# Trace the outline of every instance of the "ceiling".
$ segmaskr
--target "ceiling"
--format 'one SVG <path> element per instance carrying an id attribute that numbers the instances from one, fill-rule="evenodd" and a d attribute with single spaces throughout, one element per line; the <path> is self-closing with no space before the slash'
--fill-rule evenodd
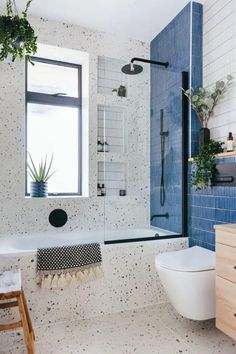
<path id="1" fill-rule="evenodd" d="M 30 10 L 30 14 L 37 16 L 41 16 L 48 19 L 63 21 L 111 33 L 118 33 L 122 36 L 133 38 L 145 41 L 149 41 L 153 39 L 175 16 L 190 0 L 66 0 L 33 0 Z M 27 0 L 15 0 L 18 8 L 22 9 Z M 0 6 L 5 6 L 5 0 L 0 0 Z M 202 0 L 197 0 L 197 2 L 202 2 Z"/>

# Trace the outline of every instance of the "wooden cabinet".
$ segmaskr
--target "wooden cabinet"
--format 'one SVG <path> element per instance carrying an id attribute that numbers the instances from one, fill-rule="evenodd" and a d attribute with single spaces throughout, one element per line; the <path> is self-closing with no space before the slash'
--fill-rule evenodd
<path id="1" fill-rule="evenodd" d="M 219 225 L 215 226 L 216 234 L 216 327 L 231 337 L 236 341 L 236 224 L 231 224 L 229 225 Z"/>
<path id="2" fill-rule="evenodd" d="M 216 246 L 216 274 L 221 277 L 232 282 L 236 283 L 236 247 L 227 246 L 219 243 L 217 243 Z"/>

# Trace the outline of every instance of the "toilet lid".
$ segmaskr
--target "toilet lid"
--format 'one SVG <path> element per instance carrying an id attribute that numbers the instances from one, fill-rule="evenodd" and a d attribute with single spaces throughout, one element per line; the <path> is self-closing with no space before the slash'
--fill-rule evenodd
<path id="1" fill-rule="evenodd" d="M 215 269 L 215 252 L 209 250 L 198 246 L 195 246 L 190 248 L 178 251 L 163 253 L 157 256 L 155 260 L 157 267 L 162 267 L 167 268 L 172 270 L 188 272 L 201 271 L 211 270 Z"/>

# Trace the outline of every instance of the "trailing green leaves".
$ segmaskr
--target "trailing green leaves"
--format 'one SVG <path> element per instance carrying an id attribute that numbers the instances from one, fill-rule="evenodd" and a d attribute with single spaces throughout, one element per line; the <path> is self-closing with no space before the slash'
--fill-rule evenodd
<path id="1" fill-rule="evenodd" d="M 7 16 L 0 16 L 0 61 L 2 61 L 11 55 L 13 63 L 17 59 L 23 59 L 26 57 L 31 63 L 30 56 L 37 52 L 37 38 L 33 29 L 27 19 L 27 14 L 32 0 L 28 0 L 26 6 L 25 10 L 22 12 L 22 16 L 19 16 L 17 12 L 14 9 L 12 0 L 7 0 Z"/>
<path id="2" fill-rule="evenodd" d="M 214 163 L 215 155 L 222 152 L 222 147 L 223 143 L 218 141 L 210 140 L 208 143 L 202 146 L 198 155 L 193 160 L 192 172 L 191 177 L 192 186 L 197 190 L 201 190 L 207 188 L 214 177 L 215 173 L 215 168 Z"/>
<path id="3" fill-rule="evenodd" d="M 53 160 L 53 154 L 50 160 L 49 165 L 47 161 L 47 155 L 44 160 L 42 157 L 41 162 L 40 161 L 38 168 L 36 167 L 30 154 L 28 153 L 29 158 L 29 162 L 27 159 L 27 164 L 28 172 L 32 179 L 36 182 L 47 182 L 55 172 L 55 171 L 51 173 L 51 169 Z"/>

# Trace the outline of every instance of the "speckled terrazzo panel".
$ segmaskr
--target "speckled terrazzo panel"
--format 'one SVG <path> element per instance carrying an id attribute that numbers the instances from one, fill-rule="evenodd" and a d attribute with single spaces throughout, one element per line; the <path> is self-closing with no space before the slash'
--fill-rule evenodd
<path id="1" fill-rule="evenodd" d="M 24 156 L 24 120 L 25 98 L 24 91 L 25 87 L 24 62 L 17 62 L 13 64 L 0 63 L 0 159 L 1 163 L 0 174 L 0 234 L 27 233 L 41 231 L 49 231 L 53 228 L 48 224 L 48 215 L 51 210 L 58 207 L 65 209 L 69 217 L 69 221 L 62 230 L 95 230 L 104 228 L 104 199 L 96 198 L 97 188 L 97 104 L 114 105 L 123 105 L 127 108 L 128 130 L 128 176 L 129 196 L 121 198 L 117 197 L 110 197 L 106 199 L 107 224 L 108 228 L 146 227 L 149 223 L 149 178 L 148 147 L 149 103 L 149 67 L 147 66 L 142 74 L 131 79 L 127 77 L 128 93 L 128 99 L 122 99 L 108 95 L 104 96 L 97 93 L 97 70 L 98 56 L 115 58 L 128 62 L 132 56 L 149 57 L 149 45 L 143 42 L 121 38 L 117 35 L 111 35 L 73 25 L 33 18 L 31 20 L 37 34 L 39 43 L 89 52 L 89 84 L 90 96 L 89 119 L 90 154 L 89 163 L 89 178 L 90 198 L 51 198 L 40 200 L 24 199 L 24 175 L 25 171 Z"/>
<path id="2" fill-rule="evenodd" d="M 152 241 L 140 243 L 131 243 L 116 245 L 106 245 L 102 246 L 104 278 L 82 285 L 76 289 L 57 290 L 59 291 L 42 290 L 36 284 L 35 278 L 36 256 L 17 257 L 5 258 L 0 259 L 0 270 L 8 270 L 16 268 L 21 268 L 23 285 L 25 290 L 34 324 L 37 325 L 88 318 L 116 312 L 138 308 L 159 303 L 166 302 L 167 298 L 158 276 L 155 266 L 155 255 L 167 251 L 182 249 L 187 247 L 187 238 L 180 239 Z M 8 314 L 6 311 L 5 315 L 7 319 Z"/>

